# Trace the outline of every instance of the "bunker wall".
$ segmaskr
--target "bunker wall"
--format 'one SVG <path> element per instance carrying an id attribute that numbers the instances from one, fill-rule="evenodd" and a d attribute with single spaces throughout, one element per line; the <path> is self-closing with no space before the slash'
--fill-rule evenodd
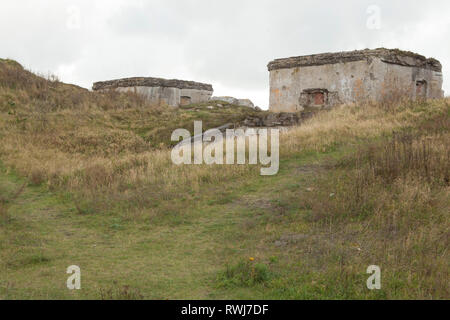
<path id="1" fill-rule="evenodd" d="M 413 99 L 421 98 L 438 98 L 443 97 L 442 84 L 442 73 L 435 70 L 418 67 L 400 65 L 383 61 L 380 57 L 371 57 L 363 60 L 341 63 L 296 67 L 292 68 L 276 69 L 270 71 L 270 112 L 295 112 L 300 111 L 307 107 L 329 107 L 340 104 L 368 101 L 381 101 L 389 95 L 406 95 Z"/>
<path id="2" fill-rule="evenodd" d="M 192 103 L 199 103 L 204 102 L 209 100 L 213 93 L 212 91 L 195 89 L 183 89 L 168 87 L 155 87 L 137 86 L 135 87 L 122 87 L 116 88 L 117 91 L 124 92 L 134 92 L 138 94 L 143 97 L 151 103 L 159 105 L 166 105 L 174 107 L 177 107 L 181 105 L 186 105 Z"/>

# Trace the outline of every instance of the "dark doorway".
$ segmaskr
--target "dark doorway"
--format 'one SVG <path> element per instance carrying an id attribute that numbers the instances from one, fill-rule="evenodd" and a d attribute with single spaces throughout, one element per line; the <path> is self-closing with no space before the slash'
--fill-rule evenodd
<path id="1" fill-rule="evenodd" d="M 427 97 L 427 85 L 426 81 L 416 81 L 416 98 L 419 99 L 423 99 Z"/>
<path id="2" fill-rule="evenodd" d="M 185 106 L 191 104 L 191 97 L 187 96 L 181 96 L 180 100 L 180 104 L 181 106 Z"/>
<path id="3" fill-rule="evenodd" d="M 316 92 L 314 93 L 313 94 L 313 99 L 314 105 L 320 106 L 318 105 L 324 105 L 325 101 L 324 93 L 322 92 Z"/>
<path id="4" fill-rule="evenodd" d="M 323 107 L 327 105 L 328 105 L 329 93 L 330 92 L 326 89 L 317 88 L 313 89 L 305 89 L 301 94 L 299 100 L 299 104 L 303 106 L 304 108 L 305 106 L 312 107 Z"/>

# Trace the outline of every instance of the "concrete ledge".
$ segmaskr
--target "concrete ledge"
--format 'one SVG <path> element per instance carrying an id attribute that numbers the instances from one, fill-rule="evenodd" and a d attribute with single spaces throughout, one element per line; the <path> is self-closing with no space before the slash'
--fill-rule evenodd
<path id="1" fill-rule="evenodd" d="M 268 65 L 268 70 L 286 69 L 304 66 L 312 66 L 350 62 L 356 61 L 367 60 L 373 57 L 377 57 L 385 62 L 399 65 L 424 68 L 438 72 L 442 72 L 442 65 L 438 60 L 431 58 L 427 58 L 421 55 L 412 52 L 395 49 L 377 48 L 379 49 L 370 49 L 333 53 L 327 53 L 294 57 L 272 60 Z"/>
<path id="2" fill-rule="evenodd" d="M 209 91 L 213 92 L 213 88 L 211 84 L 200 83 L 198 82 L 173 79 L 168 80 L 168 79 L 157 78 L 147 77 L 134 77 L 132 78 L 126 78 L 114 80 L 97 82 L 93 84 L 93 90 L 96 91 L 96 90 L 113 89 L 124 87 L 163 87 L 168 88 L 189 89 L 193 89 Z"/>

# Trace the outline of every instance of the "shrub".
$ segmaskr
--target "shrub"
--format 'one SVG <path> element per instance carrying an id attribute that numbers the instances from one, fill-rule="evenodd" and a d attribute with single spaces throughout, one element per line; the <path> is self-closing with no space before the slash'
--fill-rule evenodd
<path id="1" fill-rule="evenodd" d="M 42 184 L 45 180 L 46 179 L 46 175 L 44 171 L 40 169 L 36 168 L 34 168 L 31 173 L 29 178 L 32 185 L 38 186 Z"/>
<path id="2" fill-rule="evenodd" d="M 267 283 L 270 279 L 272 274 L 269 269 L 268 265 L 261 263 L 255 263 L 252 261 L 241 261 L 234 265 L 227 265 L 225 271 L 221 272 L 218 278 L 219 286 L 229 287 L 236 286 L 242 287 L 251 286 L 258 284 L 263 284 Z"/>
<path id="3" fill-rule="evenodd" d="M 132 288 L 128 285 L 120 286 L 116 284 L 115 283 L 114 287 L 106 288 L 101 288 L 100 291 L 100 299 L 103 300 L 142 300 L 145 298 L 144 297 L 138 289 Z"/>

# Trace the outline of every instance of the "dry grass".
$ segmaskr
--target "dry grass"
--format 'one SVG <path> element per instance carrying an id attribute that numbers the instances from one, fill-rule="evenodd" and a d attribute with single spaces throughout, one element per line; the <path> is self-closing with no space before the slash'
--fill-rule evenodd
<path id="1" fill-rule="evenodd" d="M 364 174 L 367 181 L 376 177 L 381 177 L 385 183 L 392 183 L 400 179 L 415 178 L 423 180 L 430 184 L 434 183 L 445 186 L 449 186 L 450 151 L 448 148 L 449 139 L 448 134 L 443 136 L 434 136 L 418 137 L 411 134 L 396 134 L 391 140 L 380 147 L 370 147 L 363 156 L 367 157 L 368 164 Z"/>
<path id="2" fill-rule="evenodd" d="M 6 75 L 0 76 L 4 86 L 1 90 L 18 95 L 15 99 L 24 99 L 1 118 L 2 144 L 0 148 L 0 156 L 5 163 L 29 178 L 33 184 L 45 184 L 52 189 L 64 188 L 86 201 L 91 200 L 94 211 L 108 209 L 114 204 L 135 204 L 139 209 L 149 206 L 148 195 L 152 198 L 166 198 L 177 197 L 189 191 L 199 192 L 204 185 L 214 185 L 255 173 L 257 168 L 246 166 L 174 166 L 170 159 L 170 151 L 164 147 L 156 149 L 138 133 L 142 128 L 138 126 L 132 130 L 124 130 L 123 123 L 130 123 L 134 126 L 138 125 L 137 119 L 157 113 L 163 118 L 167 116 L 159 110 L 154 111 L 152 106 L 142 107 L 146 104 L 135 97 L 123 96 L 116 93 L 99 94 L 69 87 L 56 81 L 52 82 L 33 75 L 15 66 L 0 68 Z M 384 107 L 376 105 L 339 107 L 330 112 L 324 112 L 307 121 L 301 126 L 281 136 L 281 157 L 302 151 L 327 151 L 342 143 L 367 139 L 385 134 L 415 121 L 422 115 L 413 112 L 411 106 L 404 104 L 387 113 Z M 190 119 L 186 114 L 181 114 L 178 120 L 184 123 L 183 117 Z M 436 104 L 435 109 L 442 108 L 443 104 Z M 80 208 L 79 212 L 93 211 Z M 57 100 L 64 96 L 64 103 Z M 48 107 L 41 109 L 42 103 Z"/>
<path id="3" fill-rule="evenodd" d="M 69 194 L 78 214 L 77 219 L 85 219 L 95 225 L 112 224 L 114 230 L 121 228 L 120 223 L 96 221 L 97 217 L 108 219 L 127 218 L 141 228 L 141 218 L 181 214 L 198 207 L 198 211 L 207 213 L 191 231 L 200 239 L 170 225 L 168 230 L 153 230 L 156 241 L 166 233 L 180 238 L 173 250 L 179 249 L 180 244 L 199 241 L 203 247 L 199 247 L 201 261 L 194 262 L 205 268 L 211 248 L 223 250 L 230 241 L 240 253 L 253 236 L 257 243 L 251 246 L 266 262 L 273 251 L 281 257 L 276 277 L 264 278 L 264 290 L 271 290 L 269 296 L 286 298 L 319 297 L 345 298 L 368 297 L 368 293 L 355 285 L 358 272 L 373 263 L 381 265 L 386 272 L 385 283 L 390 293 L 381 297 L 426 298 L 448 298 L 448 280 L 449 198 L 449 100 L 415 102 L 401 101 L 375 104 L 344 106 L 322 112 L 280 137 L 280 159 L 285 162 L 278 176 L 263 181 L 256 166 L 176 166 L 171 163 L 168 138 L 173 128 L 192 126 L 193 119 L 206 119 L 212 127 L 236 118 L 237 109 L 229 109 L 228 113 L 209 113 L 203 106 L 175 111 L 156 109 L 135 96 L 115 93 L 100 94 L 60 83 L 55 79 L 46 80 L 32 75 L 11 61 L 0 61 L 0 158 L 7 168 L 13 169 L 33 185 L 41 185 L 46 189 Z M 268 243 L 269 238 L 284 232 L 303 230 L 308 235 L 297 243 L 289 243 L 281 250 Z M 139 298 L 142 294 L 126 287 L 104 289 L 99 293 L 103 299 Z M 254 203 L 265 204 L 251 207 L 243 201 L 235 201 L 223 190 L 232 189 L 238 200 L 247 195 L 246 183 L 254 187 Z M 226 287 L 247 278 L 248 268 L 238 268 L 225 278 Z M 142 234 L 117 233 L 131 243 L 145 240 L 148 234 L 140 229 Z M 296 179 L 304 179 L 306 173 L 311 174 L 306 182 L 310 190 L 298 191 Z M 324 282 L 322 290 L 306 286 L 301 279 Z M 300 170 L 310 155 L 318 159 L 307 172 Z M 7 201 L 0 201 L 0 215 L 7 213 Z M 161 262 L 167 263 L 167 248 L 163 245 Z M 232 211 L 236 207 L 236 217 L 226 217 L 226 209 Z M 178 272 L 183 275 L 184 261 L 180 259 Z M 214 238 L 219 244 L 219 248 L 212 245 Z M 215 263 L 223 263 L 222 259 L 215 258 Z M 249 222 L 243 217 L 250 212 Z M 96 244 L 105 240 L 95 238 Z"/>
<path id="4" fill-rule="evenodd" d="M 131 288 L 128 285 L 120 286 L 116 283 L 111 287 L 107 288 L 101 288 L 100 291 L 100 299 L 103 300 L 140 300 L 144 299 L 143 295 L 139 292 L 139 290 Z"/>
<path id="5" fill-rule="evenodd" d="M 390 132 L 395 129 L 405 124 L 409 120 L 403 119 L 403 114 L 387 115 L 381 108 L 374 106 L 369 105 L 365 106 L 344 106 L 338 107 L 329 112 L 323 112 L 308 120 L 298 128 L 290 131 L 283 138 L 280 144 L 282 147 L 281 152 L 286 155 L 301 150 L 312 150 L 322 152 L 335 145 L 345 141 L 355 141 L 355 139 L 366 139 Z"/>
<path id="6" fill-rule="evenodd" d="M 133 94 L 120 94 L 116 92 L 95 93 L 73 86 L 35 76 L 13 62 L 1 62 L 0 67 L 0 94 L 3 114 L 0 120 L 0 133 L 1 137 L 0 156 L 4 163 L 29 179 L 33 185 L 45 184 L 51 189 L 63 189 L 71 192 L 86 202 L 93 201 L 90 205 L 95 211 L 109 209 L 115 204 L 132 204 L 140 208 L 149 206 L 148 199 L 177 197 L 188 191 L 199 192 L 204 184 L 216 184 L 253 172 L 255 168 L 240 166 L 219 166 L 212 168 L 205 166 L 174 166 L 170 159 L 170 150 L 166 147 L 173 142 L 168 141 L 173 129 L 180 127 L 192 128 L 194 116 L 204 120 L 205 129 L 242 118 L 248 111 L 244 108 L 224 107 L 217 116 L 213 112 L 205 113 L 206 106 L 201 105 L 192 109 L 186 108 L 182 110 L 163 109 L 149 105 Z M 154 142 L 147 137 L 154 137 L 158 142 Z M 79 207 L 80 212 L 87 211 Z"/>
<path id="7" fill-rule="evenodd" d="M 372 261 L 387 268 L 390 276 L 402 286 L 396 289 L 405 297 L 444 298 L 450 295 L 448 284 L 449 270 L 447 251 L 450 237 L 449 212 L 450 187 L 449 183 L 450 155 L 449 147 L 450 137 L 449 127 L 441 125 L 448 122 L 449 101 L 433 102 L 433 105 L 444 105 L 437 115 L 433 113 L 440 109 L 427 110 L 415 125 L 410 122 L 405 122 L 391 134 L 371 142 L 361 144 L 357 151 L 342 158 L 329 170 L 323 172 L 314 187 L 315 192 L 306 194 L 298 200 L 309 211 L 308 220 L 315 225 L 316 233 L 322 233 L 327 229 L 334 230 L 334 241 L 345 243 L 349 241 L 355 244 L 359 251 L 357 255 L 344 251 L 340 252 L 346 263 L 339 271 L 350 276 L 354 267 Z M 408 115 L 412 110 L 408 108 L 400 112 Z M 403 118 L 407 121 L 407 117 L 395 114 L 397 120 Z M 410 292 L 412 286 L 418 286 L 414 293 Z M 386 127 L 392 129 L 392 123 L 387 122 Z M 409 120 L 417 118 L 410 115 Z"/>

